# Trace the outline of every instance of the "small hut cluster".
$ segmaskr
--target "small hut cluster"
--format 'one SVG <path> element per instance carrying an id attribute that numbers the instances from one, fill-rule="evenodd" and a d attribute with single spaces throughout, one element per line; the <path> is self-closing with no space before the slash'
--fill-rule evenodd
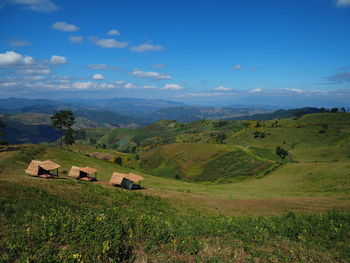
<path id="1" fill-rule="evenodd" d="M 58 177 L 58 168 L 62 167 L 58 164 L 52 161 L 48 160 L 44 161 L 32 160 L 29 165 L 27 169 L 25 171 L 26 174 L 33 176 L 37 176 L 41 177 L 46 178 Z M 50 171 L 55 170 L 56 170 L 56 174 L 55 174 Z"/>
<path id="2" fill-rule="evenodd" d="M 48 160 L 44 161 L 32 160 L 25 171 L 26 174 L 33 176 L 38 176 L 42 178 L 58 178 L 58 169 L 62 166 L 52 161 Z M 112 186 L 119 186 L 130 190 L 141 189 L 140 182 L 145 178 L 141 176 L 133 173 L 124 173 L 114 172 L 109 182 Z M 84 167 L 72 166 L 67 176 L 77 179 L 85 181 L 96 181 L 97 173 L 97 169 L 90 167 Z M 56 174 L 52 173 L 51 170 L 56 170 Z"/>
<path id="3" fill-rule="evenodd" d="M 132 190 L 136 189 L 140 189 L 140 184 L 139 182 L 145 178 L 143 177 L 133 173 L 129 173 L 129 174 L 114 172 L 109 182 L 111 185 L 116 186 L 120 186 L 127 189 Z"/>

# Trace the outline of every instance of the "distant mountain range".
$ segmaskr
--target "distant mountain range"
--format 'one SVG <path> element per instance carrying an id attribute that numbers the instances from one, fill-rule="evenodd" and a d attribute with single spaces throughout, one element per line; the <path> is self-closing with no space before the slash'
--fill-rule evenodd
<path id="1" fill-rule="evenodd" d="M 6 98 L 8 99 L 0 99 L 0 112 L 11 114 L 37 113 L 44 114 L 52 114 L 61 110 L 71 110 L 77 118 L 78 117 L 89 120 L 88 126 L 95 127 L 139 127 L 161 119 L 169 119 L 181 122 L 186 122 L 204 119 L 208 119 L 212 120 L 234 118 L 256 114 L 269 113 L 272 109 L 267 109 L 255 107 L 241 107 L 236 109 L 229 107 L 224 108 L 200 106 L 189 106 L 179 102 L 168 101 L 164 100 L 155 100 L 124 98 L 98 99 L 67 99 L 62 101 L 39 99 Z"/>
<path id="2" fill-rule="evenodd" d="M 231 120 L 269 120 L 287 118 L 299 117 L 305 115 L 310 114 L 317 113 L 321 112 L 321 110 L 317 108 L 313 107 L 303 107 L 305 108 L 289 109 L 288 110 L 282 109 L 269 113 L 260 114 L 256 114 L 249 116 L 243 116 L 236 118 L 231 118 Z"/>
<path id="3" fill-rule="evenodd" d="M 71 110 L 74 114 L 76 118 L 76 123 L 73 128 L 77 129 L 94 128 L 140 128 L 159 120 L 173 120 L 179 122 L 188 122 L 200 120 L 267 120 L 283 118 L 287 118 L 320 112 L 319 108 L 313 108 L 309 107 L 298 109 L 278 110 L 273 112 L 269 109 L 239 105 L 238 108 L 225 107 L 219 108 L 215 107 L 195 106 L 190 106 L 176 102 L 161 100 L 133 99 L 127 98 L 68 100 L 62 101 L 39 99 L 6 98 L 8 99 L 0 99 L 0 118 L 4 120 L 7 125 L 5 129 L 7 134 L 4 139 L 8 140 L 11 143 L 34 143 L 55 141 L 60 136 L 51 126 L 51 115 L 61 110 Z"/>
<path id="4" fill-rule="evenodd" d="M 249 116 L 254 114 L 258 114 L 268 113 L 272 111 L 260 108 L 248 107 L 235 109 L 227 107 L 221 108 L 212 107 L 196 106 L 181 106 L 179 107 L 169 107 L 160 109 L 147 118 L 155 121 L 163 119 L 174 120 L 181 122 L 187 122 L 206 119 L 208 120 L 233 119 L 245 116 Z"/>

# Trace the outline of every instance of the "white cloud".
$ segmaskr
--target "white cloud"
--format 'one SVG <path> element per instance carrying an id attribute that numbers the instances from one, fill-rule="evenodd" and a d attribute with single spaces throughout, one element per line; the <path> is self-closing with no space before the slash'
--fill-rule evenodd
<path id="1" fill-rule="evenodd" d="M 0 53 L 0 67 L 12 67 L 19 66 L 30 65 L 34 63 L 35 62 L 33 58 L 29 56 L 19 54 L 15 52 L 11 51 L 8 51 L 4 53 Z"/>
<path id="2" fill-rule="evenodd" d="M 34 10 L 32 11 L 43 12 L 49 12 L 58 10 L 58 8 L 52 1 L 48 0 L 8 0 L 3 4 L 15 4 L 23 6 L 23 9 Z"/>
<path id="3" fill-rule="evenodd" d="M 305 93 L 306 91 L 307 90 L 303 90 L 294 88 L 282 88 L 278 90 L 283 91 L 288 91 L 297 93 L 301 94 L 299 93 Z"/>
<path id="4" fill-rule="evenodd" d="M 152 71 L 147 72 L 135 69 L 136 70 L 131 71 L 130 74 L 136 77 L 141 78 L 151 78 L 159 80 L 165 79 L 169 79 L 172 77 L 168 74 L 164 74 L 156 72 L 152 72 Z"/>
<path id="5" fill-rule="evenodd" d="M 88 89 L 92 87 L 93 87 L 94 83 L 89 81 L 90 82 L 75 82 L 71 84 L 71 87 L 74 89 Z"/>
<path id="6" fill-rule="evenodd" d="M 141 89 L 156 89 L 158 88 L 154 85 L 146 85 L 144 86 L 140 86 Z"/>
<path id="7" fill-rule="evenodd" d="M 65 64 L 68 62 L 67 58 L 66 58 L 62 56 L 53 55 L 51 58 L 50 62 L 54 65 Z"/>
<path id="8" fill-rule="evenodd" d="M 6 88 L 18 86 L 20 84 L 17 82 L 12 81 L 10 82 L 4 82 L 0 83 L 0 87 Z"/>
<path id="9" fill-rule="evenodd" d="M 233 67 L 234 70 L 238 70 L 242 69 L 242 65 L 238 64 L 234 66 Z"/>
<path id="10" fill-rule="evenodd" d="M 109 30 L 107 34 L 111 36 L 119 36 L 120 34 L 120 32 L 119 31 L 115 29 L 110 29 L 112 30 Z"/>
<path id="11" fill-rule="evenodd" d="M 221 91 L 230 91 L 233 89 L 228 87 L 223 86 L 219 86 L 219 87 L 214 88 L 214 90 Z"/>
<path id="12" fill-rule="evenodd" d="M 51 70 L 47 69 L 27 69 L 23 70 L 17 72 L 20 74 L 34 75 L 37 74 L 51 74 Z"/>
<path id="13" fill-rule="evenodd" d="M 79 30 L 79 27 L 75 26 L 75 25 L 64 22 L 55 22 L 52 26 L 52 28 L 60 31 L 67 32 L 73 32 Z"/>
<path id="14" fill-rule="evenodd" d="M 338 7 L 350 7 L 350 0 L 337 0 L 336 5 Z"/>
<path id="15" fill-rule="evenodd" d="M 124 85 L 124 89 L 132 89 L 137 87 L 134 85 L 134 84 L 128 83 Z"/>
<path id="16" fill-rule="evenodd" d="M 117 41 L 114 39 L 98 39 L 92 38 L 91 40 L 97 45 L 103 48 L 125 48 L 128 44 L 128 42 L 125 42 Z"/>
<path id="17" fill-rule="evenodd" d="M 253 89 L 248 92 L 252 93 L 258 93 L 264 91 L 260 88 L 255 88 L 257 89 Z"/>
<path id="18" fill-rule="evenodd" d="M 102 74 L 94 74 L 92 77 L 92 79 L 97 80 L 104 80 L 104 78 Z"/>
<path id="19" fill-rule="evenodd" d="M 165 90 L 171 90 L 175 91 L 178 90 L 182 90 L 185 89 L 181 86 L 177 84 L 167 84 L 162 88 Z"/>
<path id="20" fill-rule="evenodd" d="M 96 88 L 99 89 L 112 89 L 117 87 L 113 84 L 111 83 L 100 83 L 98 84 L 97 84 Z"/>
<path id="21" fill-rule="evenodd" d="M 112 82 L 116 85 L 121 85 L 125 84 L 125 81 L 121 80 L 116 81 Z"/>
<path id="22" fill-rule="evenodd" d="M 164 47 L 160 45 L 154 45 L 150 42 L 146 43 L 145 43 L 138 46 L 131 47 L 130 50 L 135 52 L 139 52 L 154 51 L 160 51 L 164 50 Z"/>
<path id="23" fill-rule="evenodd" d="M 81 36 L 70 36 L 69 39 L 70 43 L 82 44 L 83 42 L 83 37 Z"/>
<path id="24" fill-rule="evenodd" d="M 13 40 L 9 41 L 9 45 L 14 48 L 18 47 L 29 46 L 32 44 L 28 41 L 24 40 L 20 40 L 16 39 L 18 40 Z"/>

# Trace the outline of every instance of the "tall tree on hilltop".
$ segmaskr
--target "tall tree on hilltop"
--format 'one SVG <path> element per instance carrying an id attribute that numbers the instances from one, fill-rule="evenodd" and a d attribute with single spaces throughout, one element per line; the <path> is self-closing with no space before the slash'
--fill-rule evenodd
<path id="1" fill-rule="evenodd" d="M 0 128 L 2 128 L 6 127 L 6 125 L 0 118 Z M 4 140 L 0 140 L 0 145 L 6 145 L 7 143 L 8 142 Z M 5 134 L 5 132 L 0 130 L 0 136 L 6 135 Z"/>
<path id="2" fill-rule="evenodd" d="M 73 126 L 75 122 L 75 118 L 72 112 L 73 111 L 66 111 L 62 110 L 62 111 L 55 113 L 51 118 L 52 122 L 52 126 L 56 129 L 60 131 L 61 135 L 60 142 L 60 148 L 62 148 L 63 140 L 62 136 L 63 134 L 63 129 L 66 128 L 70 129 L 72 125 Z"/>
<path id="3" fill-rule="evenodd" d="M 64 136 L 64 142 L 66 145 L 68 150 L 68 146 L 73 144 L 75 142 L 74 137 L 74 133 L 72 128 L 70 127 L 65 131 Z"/>

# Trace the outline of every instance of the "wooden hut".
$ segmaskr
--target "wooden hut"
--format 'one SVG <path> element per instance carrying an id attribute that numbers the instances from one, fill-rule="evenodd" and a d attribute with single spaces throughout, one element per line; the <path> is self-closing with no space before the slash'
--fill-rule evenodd
<path id="1" fill-rule="evenodd" d="M 120 186 L 127 189 L 131 190 L 140 188 L 140 184 L 139 182 L 145 178 L 141 176 L 133 173 L 131 173 L 127 174 L 123 173 L 114 172 L 109 182 L 111 184 L 114 186 Z"/>
<path id="2" fill-rule="evenodd" d="M 28 166 L 26 170 L 24 170 L 26 174 L 33 176 L 38 176 L 44 178 L 51 178 L 57 176 L 58 178 L 58 168 L 62 167 L 58 164 L 52 161 L 48 160 L 44 161 L 32 160 Z M 56 174 L 51 173 L 51 170 L 55 170 L 56 168 Z"/>
<path id="3" fill-rule="evenodd" d="M 82 180 L 87 181 L 96 181 L 97 171 L 97 169 L 89 167 L 84 167 L 72 166 L 68 176 L 73 178 Z"/>

